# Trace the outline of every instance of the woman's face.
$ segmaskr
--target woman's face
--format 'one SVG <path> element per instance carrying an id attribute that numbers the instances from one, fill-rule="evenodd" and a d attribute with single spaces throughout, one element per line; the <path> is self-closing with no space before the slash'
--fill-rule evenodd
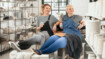
<path id="1" fill-rule="evenodd" d="M 66 10 L 67 13 L 72 15 L 74 12 L 74 10 L 72 6 L 68 6 Z"/>
<path id="2" fill-rule="evenodd" d="M 44 11 L 45 14 L 49 14 L 51 10 L 51 7 L 49 6 L 45 6 L 43 11 Z"/>

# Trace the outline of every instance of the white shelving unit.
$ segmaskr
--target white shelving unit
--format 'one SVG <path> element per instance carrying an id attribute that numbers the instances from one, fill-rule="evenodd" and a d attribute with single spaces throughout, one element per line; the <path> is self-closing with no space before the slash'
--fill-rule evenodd
<path id="1" fill-rule="evenodd" d="M 16 36 L 17 34 L 22 32 L 24 30 L 24 31 L 29 28 L 31 28 L 27 26 L 30 25 L 30 27 L 33 20 L 33 18 L 34 20 L 36 16 L 40 15 L 40 12 L 41 0 L 0 0 L 0 29 L 8 28 L 15 29 L 15 31 L 11 34 L 12 33 L 2 34 L 2 36 L 0 31 L 0 37 L 6 37 L 6 38 L 9 42 L 11 35 L 13 35 L 12 38 L 14 35 L 14 39 L 11 40 L 17 41 L 16 40 Z M 11 47 L 6 47 L 8 42 L 4 42 L 6 43 L 0 43 L 0 53 L 9 49 Z M 24 29 L 22 29 L 17 32 L 16 30 L 17 30 L 19 26 L 24 26 Z M 12 17 L 12 19 L 9 18 L 5 20 L 4 19 L 5 16 L 11 17 L 10 16 Z M 27 13 L 27 15 L 24 15 L 24 13 Z M 28 10 L 29 11 L 24 11 L 24 10 Z M 35 15 L 32 15 L 33 14 Z M 24 17 L 25 16 L 27 17 Z M 8 30 L 9 32 L 9 29 Z"/>
<path id="2" fill-rule="evenodd" d="M 105 0 L 98 0 L 95 2 L 90 2 L 88 5 L 88 12 L 86 16 L 88 20 L 97 20 L 95 19 L 100 20 L 101 25 L 100 23 L 101 27 L 104 27 L 105 27 L 105 14 L 104 16 L 105 12 Z M 87 40 L 89 39 L 85 39 L 85 40 L 91 49 L 94 54 L 96 55 L 96 59 L 103 59 L 102 56 L 103 55 L 99 55 L 96 50 L 90 43 L 91 42 Z M 93 18 L 91 19 L 88 18 Z M 104 28 L 100 28 L 102 29 Z"/>
<path id="3" fill-rule="evenodd" d="M 97 53 L 94 48 L 88 41 L 86 38 L 85 40 L 89 46 L 92 50 L 94 54 L 95 54 L 97 59 L 102 59 L 102 55 L 97 54 Z"/>

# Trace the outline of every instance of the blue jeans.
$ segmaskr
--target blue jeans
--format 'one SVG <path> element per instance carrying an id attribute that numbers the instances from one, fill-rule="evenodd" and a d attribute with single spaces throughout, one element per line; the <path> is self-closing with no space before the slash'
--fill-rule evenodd
<path id="1" fill-rule="evenodd" d="M 52 53 L 59 49 L 60 48 L 65 48 L 67 43 L 67 39 L 64 37 L 60 37 L 58 36 L 54 35 L 50 37 L 40 49 L 39 49 L 42 53 L 43 54 L 47 54 Z"/>

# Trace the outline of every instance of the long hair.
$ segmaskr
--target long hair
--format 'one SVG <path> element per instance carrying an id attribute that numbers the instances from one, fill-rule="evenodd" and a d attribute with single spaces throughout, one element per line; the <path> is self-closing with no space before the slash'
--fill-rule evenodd
<path id="1" fill-rule="evenodd" d="M 50 8 L 52 7 L 48 4 L 44 4 L 41 6 L 41 10 L 40 14 L 43 15 L 44 13 L 44 11 L 43 11 L 46 6 L 49 6 Z"/>

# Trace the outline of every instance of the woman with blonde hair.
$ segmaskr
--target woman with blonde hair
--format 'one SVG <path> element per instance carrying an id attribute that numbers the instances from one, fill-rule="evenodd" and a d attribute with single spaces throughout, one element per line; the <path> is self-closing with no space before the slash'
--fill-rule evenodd
<path id="1" fill-rule="evenodd" d="M 53 32 L 56 32 L 56 25 L 53 24 L 56 24 L 58 20 L 52 15 L 50 15 L 51 7 L 49 4 L 45 4 L 41 6 L 41 16 L 38 16 L 37 19 L 36 24 L 37 22 L 36 27 L 37 25 L 37 30 L 39 30 L 41 31 L 37 34 L 36 34 L 32 37 L 28 39 L 16 42 L 10 42 L 11 45 L 13 49 L 18 50 L 16 51 L 21 51 L 22 48 L 22 50 L 27 49 L 32 45 L 37 43 L 41 44 L 45 44 L 44 43 L 52 34 L 53 36 Z"/>

